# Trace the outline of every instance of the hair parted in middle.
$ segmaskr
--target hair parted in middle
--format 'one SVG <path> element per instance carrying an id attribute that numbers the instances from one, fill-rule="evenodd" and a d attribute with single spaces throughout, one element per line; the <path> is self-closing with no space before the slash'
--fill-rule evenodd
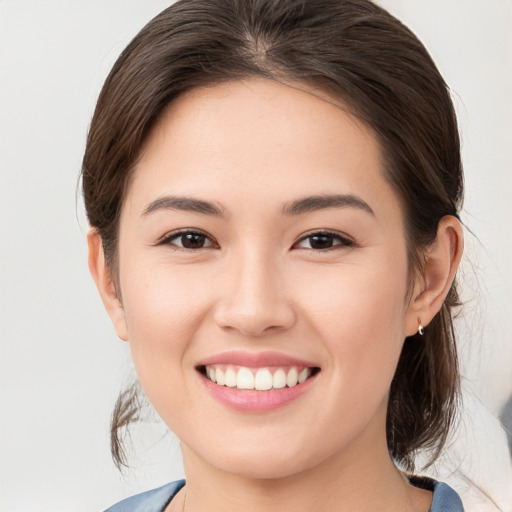
<path id="1" fill-rule="evenodd" d="M 119 294 L 122 283 L 117 283 L 117 240 L 120 214 L 130 177 L 147 137 L 167 106 L 181 94 L 195 88 L 255 77 L 267 78 L 298 88 L 306 84 L 341 100 L 351 113 L 371 128 L 381 146 L 385 176 L 400 199 L 406 222 L 410 283 L 421 274 L 424 250 L 435 240 L 438 223 L 444 215 L 457 216 L 461 205 L 463 186 L 459 136 L 449 89 L 423 45 L 411 31 L 385 10 L 368 0 L 179 0 L 150 21 L 123 51 L 106 80 L 99 98 L 88 136 L 82 169 L 84 198 L 89 222 L 101 236 L 107 262 Z M 440 453 L 455 415 L 459 385 L 458 363 L 450 308 L 460 304 L 454 282 L 442 308 L 425 330 L 423 336 L 416 335 L 406 339 L 390 392 L 387 419 L 387 435 L 389 450 L 394 459 L 408 469 L 414 468 L 414 453 L 421 448 L 433 450 L 432 461 Z M 125 463 L 118 430 L 139 416 L 134 392 L 124 392 L 120 397 L 113 415 L 112 432 L 112 452 L 118 465 Z"/>

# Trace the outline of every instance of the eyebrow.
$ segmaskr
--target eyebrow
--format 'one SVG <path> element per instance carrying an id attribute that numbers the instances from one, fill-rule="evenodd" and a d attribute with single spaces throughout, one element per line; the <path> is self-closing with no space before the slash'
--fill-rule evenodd
<path id="1" fill-rule="evenodd" d="M 158 210 L 176 210 L 185 211 L 220 217 L 225 217 L 225 211 L 221 208 L 210 202 L 194 198 L 179 196 L 164 196 L 152 201 L 143 211 L 142 216 L 145 216 Z"/>
<path id="2" fill-rule="evenodd" d="M 352 207 L 357 208 L 375 216 L 375 213 L 367 202 L 357 196 L 350 194 L 336 194 L 334 195 L 317 195 L 303 198 L 290 203 L 284 206 L 283 210 L 283 214 L 292 216 L 329 208 L 337 208 Z"/>
<path id="3" fill-rule="evenodd" d="M 284 206 L 282 211 L 284 215 L 293 216 L 329 208 L 336 208 L 353 207 L 367 212 L 374 216 L 375 215 L 371 207 L 363 199 L 351 194 L 337 194 L 335 195 L 320 195 L 305 197 L 289 203 Z M 143 211 L 142 216 L 145 216 L 159 210 L 176 210 L 192 212 L 219 217 L 225 217 L 226 213 L 224 209 L 210 202 L 189 197 L 177 196 L 163 196 L 151 202 Z"/>

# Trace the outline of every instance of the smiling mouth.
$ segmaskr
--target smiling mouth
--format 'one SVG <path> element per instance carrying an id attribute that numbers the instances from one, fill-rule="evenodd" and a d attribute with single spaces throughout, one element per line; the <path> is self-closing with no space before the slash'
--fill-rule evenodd
<path id="1" fill-rule="evenodd" d="M 310 378 L 319 372 L 321 368 L 315 367 L 284 366 L 253 368 L 235 365 L 210 364 L 197 367 L 198 371 L 208 380 L 218 385 L 233 388 L 240 390 L 253 390 L 262 391 L 277 390 L 285 388 L 292 388 L 303 383 Z"/>

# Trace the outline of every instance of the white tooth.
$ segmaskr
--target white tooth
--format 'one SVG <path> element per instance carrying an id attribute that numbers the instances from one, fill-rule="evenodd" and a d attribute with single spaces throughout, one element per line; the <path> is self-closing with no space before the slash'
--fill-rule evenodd
<path id="1" fill-rule="evenodd" d="M 211 368 L 208 368 L 208 376 L 209 378 L 212 382 L 216 382 L 216 372 L 214 368 L 213 367 L 209 367 Z"/>
<path id="2" fill-rule="evenodd" d="M 308 378 L 309 374 L 310 373 L 309 368 L 304 368 L 300 373 L 298 377 L 298 381 L 299 383 L 303 383 Z"/>
<path id="3" fill-rule="evenodd" d="M 259 369 L 256 373 L 254 382 L 254 386 L 256 390 L 268 390 L 272 388 L 273 380 L 271 372 L 266 368 L 262 368 L 264 369 Z"/>
<path id="4" fill-rule="evenodd" d="M 254 389 L 255 381 L 254 376 L 251 370 L 242 366 L 238 371 L 236 385 L 238 389 L 245 389 L 247 390 Z"/>
<path id="5" fill-rule="evenodd" d="M 293 387 L 297 384 L 298 380 L 298 373 L 297 368 L 293 367 L 289 370 L 289 371 L 286 378 L 286 382 L 288 387 Z"/>
<path id="6" fill-rule="evenodd" d="M 219 368 L 217 368 L 216 371 L 216 380 L 217 384 L 222 385 L 224 385 L 225 381 L 225 379 L 224 372 Z"/>
<path id="7" fill-rule="evenodd" d="M 229 387 L 236 387 L 237 385 L 237 375 L 235 371 L 232 367 L 228 367 L 226 370 L 225 375 L 225 385 Z"/>
<path id="8" fill-rule="evenodd" d="M 286 385 L 286 375 L 283 369 L 279 368 L 281 369 L 276 370 L 273 375 L 273 388 L 277 389 L 284 388 Z"/>

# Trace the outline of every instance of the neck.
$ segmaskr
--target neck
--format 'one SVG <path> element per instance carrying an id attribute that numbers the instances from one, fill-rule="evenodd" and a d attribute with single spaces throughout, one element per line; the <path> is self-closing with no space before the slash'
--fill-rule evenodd
<path id="1" fill-rule="evenodd" d="M 304 512 L 314 510 L 329 512 L 372 510 L 395 512 L 408 511 L 428 512 L 432 497 L 431 493 L 413 488 L 394 465 L 389 455 L 385 436 L 369 449 L 359 450 L 357 441 L 341 453 L 337 453 L 321 463 L 297 473 L 276 478 L 258 478 L 249 474 L 229 473 L 207 463 L 188 447 L 182 446 L 187 483 L 186 488 L 186 512 L 198 512 L 208 510 L 222 510 L 226 512 L 267 512 L 271 511 L 288 512 Z M 367 439 L 361 439 L 360 443 L 367 448 Z M 375 439 L 374 432 L 368 432 L 369 438 Z"/>

